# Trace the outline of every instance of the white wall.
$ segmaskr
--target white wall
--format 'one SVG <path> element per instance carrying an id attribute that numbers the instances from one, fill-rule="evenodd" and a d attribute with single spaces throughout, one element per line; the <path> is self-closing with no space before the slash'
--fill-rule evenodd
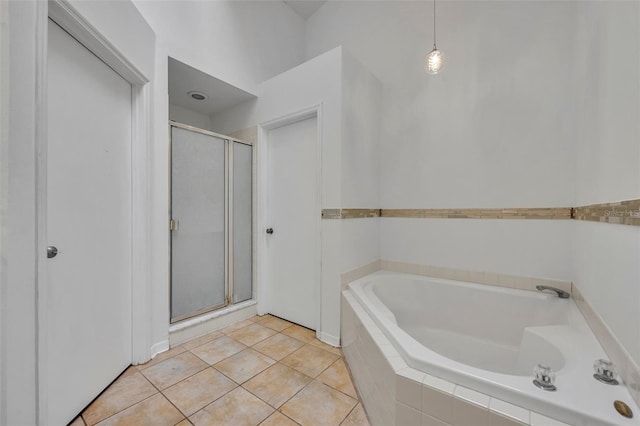
<path id="1" fill-rule="evenodd" d="M 175 121 L 202 129 L 207 130 L 212 130 L 211 125 L 211 120 L 209 116 L 174 104 L 169 104 L 169 109 L 168 116 L 169 120 Z"/>
<path id="2" fill-rule="evenodd" d="M 383 208 L 422 208 L 568 206 L 573 199 L 573 156 L 575 127 L 571 117 L 575 88 L 574 33 L 577 6 L 570 2 L 461 2 L 438 2 L 438 45 L 445 55 L 445 70 L 438 76 L 427 76 L 421 67 L 424 56 L 431 48 L 432 4 L 427 2 L 329 2 L 310 18 L 307 29 L 307 55 L 311 56 L 340 43 L 381 80 L 384 85 L 380 158 L 380 199 Z"/>
<path id="3" fill-rule="evenodd" d="M 585 54 L 584 69 L 588 79 L 589 90 L 585 92 L 583 132 L 575 153 L 575 160 L 577 164 L 576 205 L 584 205 L 640 198 L 640 64 L 640 5 L 636 2 L 592 2 L 584 9 L 581 36 L 591 47 Z M 573 280 L 586 298 L 603 319 L 638 365 L 640 365 L 640 249 L 640 231 L 639 227 L 588 222 L 573 223 L 574 240 L 573 255 Z"/>
<path id="4" fill-rule="evenodd" d="M 154 215 L 151 219 L 152 233 L 152 341 L 154 345 L 154 353 L 168 348 L 169 308 L 169 201 L 169 141 L 167 127 L 169 116 L 167 61 L 169 56 L 250 93 L 255 93 L 260 82 L 299 63 L 303 56 L 303 20 L 282 2 L 245 2 L 223 1 L 209 2 L 185 0 L 181 1 L 155 1 L 137 0 L 133 2 L 157 34 L 155 55 L 156 77 L 154 81 L 154 124 L 155 138 L 150 159 L 152 171 L 151 204 Z"/>
<path id="5" fill-rule="evenodd" d="M 340 43 L 382 81 L 379 188 L 380 204 L 369 207 L 396 208 L 474 208 L 571 206 L 574 198 L 574 149 L 577 132 L 573 100 L 582 87 L 574 75 L 579 69 L 574 62 L 578 6 L 569 2 L 438 2 L 438 46 L 445 54 L 445 69 L 437 76 L 425 75 L 422 66 L 424 56 L 432 47 L 432 2 L 328 2 L 307 22 L 306 51 L 308 57 Z M 568 224 L 523 221 L 503 222 L 416 219 L 383 219 L 381 223 L 381 258 L 456 267 L 562 279 L 569 279 L 570 244 L 560 240 L 560 235 L 568 235 Z M 530 245 L 526 255 L 514 261 L 514 235 L 520 235 Z M 479 257 L 462 254 L 466 250 L 483 252 Z"/>
<path id="6" fill-rule="evenodd" d="M 0 368 L 2 372 L 2 395 L 0 424 L 31 425 L 36 424 L 37 406 L 36 370 L 37 360 L 36 307 L 37 269 L 44 255 L 44 247 L 36 246 L 38 225 L 44 219 L 38 217 L 36 201 L 42 188 L 38 188 L 36 163 L 41 135 L 44 131 L 42 117 L 45 106 L 42 102 L 45 87 L 40 83 L 45 71 L 43 62 L 37 60 L 46 49 L 47 2 L 3 2 L 3 19 L 8 19 L 8 40 L 3 40 L 2 87 L 10 80 L 8 100 L 3 92 L 3 102 L 8 102 L 8 115 L 0 149 L 3 165 L 1 195 L 2 210 L 1 247 L 12 247 L 2 252 L 1 292 L 2 296 L 1 333 L 3 351 Z M 153 78 L 153 33 L 131 3 L 125 1 L 107 4 L 99 1 L 89 4 L 81 1 L 71 0 L 67 4 L 89 22 L 97 32 L 108 38 L 127 58 L 136 67 L 149 77 Z"/>
<path id="7" fill-rule="evenodd" d="M 252 94 L 259 83 L 299 64 L 303 59 L 303 45 L 304 21 L 281 1 L 197 1 L 191 0 L 169 1 L 135 0 L 135 4 L 157 34 L 158 42 L 169 55 L 178 60 Z"/>
<path id="8" fill-rule="evenodd" d="M 640 192 L 640 123 L 640 36 L 639 23 L 640 7 L 637 2 L 614 1 L 610 2 L 587 2 L 583 10 L 580 31 L 580 44 L 590 46 L 583 54 L 583 70 L 589 90 L 585 91 L 580 111 L 584 118 L 581 124 L 582 133 L 575 150 L 575 160 L 577 164 L 576 205 L 584 205 L 639 198 Z"/>
<path id="9" fill-rule="evenodd" d="M 570 264 L 572 227 L 570 221 L 530 220 L 453 219 L 418 219 L 382 218 L 380 227 L 381 237 L 381 259 L 477 271 L 495 272 L 519 276 L 571 281 L 571 268 Z"/>
<path id="10" fill-rule="evenodd" d="M 427 76 L 421 71 L 422 60 L 431 47 L 431 2 L 327 2 L 308 22 L 306 32 L 307 58 L 341 44 L 383 82 L 380 152 L 380 208 L 565 207 L 640 198 L 640 61 L 639 6 L 637 2 L 459 2 L 438 2 L 438 46 L 445 54 L 445 68 L 439 76 Z M 380 256 L 384 259 L 574 281 L 634 358 L 640 364 L 640 231 L 635 227 L 585 222 L 554 221 L 399 219 L 380 219 Z"/>
<path id="11" fill-rule="evenodd" d="M 260 84 L 257 93 L 258 99 L 237 106 L 212 117 L 212 126 L 218 131 L 226 134 L 283 117 L 316 105 L 321 105 L 321 116 L 319 120 L 321 128 L 322 208 L 335 208 L 341 206 L 342 179 L 341 174 L 342 149 L 341 144 L 343 126 L 342 103 L 342 49 L 337 48 Z M 339 340 L 340 326 L 341 220 L 322 220 L 322 279 L 320 335 L 326 341 L 337 344 Z M 258 313 L 269 312 L 260 293 L 268 290 L 261 286 L 264 282 L 258 281 Z M 265 171 L 260 169 L 260 161 L 258 167 L 258 192 L 262 193 L 262 184 Z M 259 139 L 258 150 L 263 149 Z M 258 270 L 258 279 L 262 276 Z M 265 234 L 259 234 L 260 239 Z M 262 156 L 259 150 L 258 157 Z"/>
<path id="12" fill-rule="evenodd" d="M 350 54 L 343 50 L 342 61 L 342 127 L 341 150 L 342 183 L 340 208 L 375 208 L 380 205 L 378 184 L 379 170 L 379 152 L 382 93 L 382 83 Z M 374 218 L 354 219 L 341 221 L 341 272 L 346 272 L 368 264 L 380 258 L 379 243 L 379 219 Z"/>
<path id="13" fill-rule="evenodd" d="M 0 5 L 0 196 L 3 200 L 6 193 L 7 173 L 7 161 L 5 148 L 8 143 L 9 77 L 9 38 L 8 3 L 3 1 Z M 4 263 L 5 242 L 3 237 L 6 217 L 5 204 L 0 199 L 0 259 L 3 259 L 0 263 L 0 312 L 4 313 L 6 309 L 4 292 L 6 277 L 5 273 L 6 267 Z M 5 328 L 1 325 L 5 323 L 6 319 L 4 315 L 0 313 L 0 424 L 4 424 L 6 420 L 4 413 L 6 409 L 5 402 L 6 385 L 4 363 L 5 356 L 4 337 Z"/>

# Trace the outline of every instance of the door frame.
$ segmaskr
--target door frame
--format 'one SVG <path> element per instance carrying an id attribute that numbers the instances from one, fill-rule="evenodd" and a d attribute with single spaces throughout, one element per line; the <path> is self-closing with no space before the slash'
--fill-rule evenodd
<path id="1" fill-rule="evenodd" d="M 132 85 L 131 186 L 132 207 L 131 248 L 132 257 L 131 261 L 132 343 L 131 363 L 143 363 L 151 357 L 150 346 L 151 314 L 150 297 L 150 204 L 150 166 L 149 157 L 151 137 L 151 97 L 150 78 L 137 67 L 66 0 L 38 1 L 36 28 L 37 37 L 36 56 L 36 142 L 36 244 L 37 250 L 36 263 L 36 301 L 35 305 L 36 325 L 35 333 L 36 343 L 36 423 L 44 422 L 43 415 L 47 412 L 46 377 L 46 338 L 48 325 L 45 319 L 47 292 L 47 261 L 45 248 L 47 244 L 47 97 L 47 39 L 48 19 L 50 18 Z"/>
<path id="2" fill-rule="evenodd" d="M 307 119 L 316 118 L 316 173 L 317 187 L 315 228 L 316 232 L 316 248 L 318 255 L 315 274 L 316 286 L 314 297 L 317 301 L 316 324 L 316 335 L 319 339 L 322 334 L 321 323 L 323 286 L 322 281 L 322 225 L 321 220 L 322 202 L 322 105 L 321 103 L 257 124 L 257 195 L 258 199 L 257 226 L 257 285 L 258 314 L 268 313 L 268 306 L 265 306 L 265 298 L 271 289 L 271 285 L 268 281 L 268 258 L 267 237 L 264 231 L 268 225 L 268 218 L 267 205 L 269 182 L 268 145 L 268 131 Z"/>
<path id="3" fill-rule="evenodd" d="M 225 218 L 225 300 L 223 304 L 197 311 L 174 318 L 172 317 L 171 306 L 172 302 L 171 297 L 173 281 L 172 275 L 173 261 L 173 248 L 172 229 L 168 230 L 169 248 L 169 313 L 170 325 L 172 325 L 222 309 L 233 304 L 234 291 L 233 280 L 233 235 L 232 231 L 233 223 L 233 158 L 234 142 L 249 146 L 252 150 L 252 159 L 256 157 L 256 144 L 249 141 L 243 140 L 186 124 L 173 120 L 169 120 L 169 186 L 168 208 L 170 220 L 173 220 L 173 171 L 172 167 L 173 155 L 173 127 L 213 137 L 225 141 L 225 180 L 224 184 Z M 252 190 L 252 268 L 253 272 L 252 283 L 255 284 L 256 280 L 255 272 L 256 266 L 256 257 L 254 252 L 256 228 L 255 217 L 255 206 L 256 190 Z M 256 162 L 252 160 L 252 188 L 256 187 L 256 175 L 253 171 Z M 255 285 L 252 285 L 252 296 L 251 300 L 255 300 L 256 296 Z"/>

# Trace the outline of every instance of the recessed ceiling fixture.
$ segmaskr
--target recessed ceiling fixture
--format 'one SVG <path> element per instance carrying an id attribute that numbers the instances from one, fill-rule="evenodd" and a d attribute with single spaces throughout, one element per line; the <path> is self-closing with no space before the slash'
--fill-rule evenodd
<path id="1" fill-rule="evenodd" d="M 426 56 L 424 65 L 426 72 L 433 75 L 437 74 L 442 69 L 443 63 L 443 57 L 441 52 L 437 49 L 436 44 L 436 0 L 434 0 L 433 5 L 433 14 L 434 42 L 432 51 Z"/>
<path id="2" fill-rule="evenodd" d="M 187 94 L 192 98 L 196 100 L 201 101 L 207 99 L 208 97 L 207 95 L 201 92 L 195 91 L 189 91 Z"/>

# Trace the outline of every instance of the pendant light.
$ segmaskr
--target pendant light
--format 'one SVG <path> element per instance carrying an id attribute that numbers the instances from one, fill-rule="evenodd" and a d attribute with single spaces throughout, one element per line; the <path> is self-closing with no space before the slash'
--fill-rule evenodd
<path id="1" fill-rule="evenodd" d="M 442 69 L 443 63 L 443 57 L 441 52 L 437 49 L 436 44 L 436 0 L 433 0 L 433 14 L 434 42 L 432 51 L 426 56 L 424 65 L 426 73 L 434 75 L 437 74 Z"/>

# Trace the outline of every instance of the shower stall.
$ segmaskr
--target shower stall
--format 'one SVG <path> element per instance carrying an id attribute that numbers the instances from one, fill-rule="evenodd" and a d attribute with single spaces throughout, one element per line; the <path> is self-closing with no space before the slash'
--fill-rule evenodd
<path id="1" fill-rule="evenodd" d="M 176 322 L 253 298 L 253 147 L 250 143 L 190 126 L 170 121 L 171 153 L 171 259 L 170 312 L 171 324 Z"/>

